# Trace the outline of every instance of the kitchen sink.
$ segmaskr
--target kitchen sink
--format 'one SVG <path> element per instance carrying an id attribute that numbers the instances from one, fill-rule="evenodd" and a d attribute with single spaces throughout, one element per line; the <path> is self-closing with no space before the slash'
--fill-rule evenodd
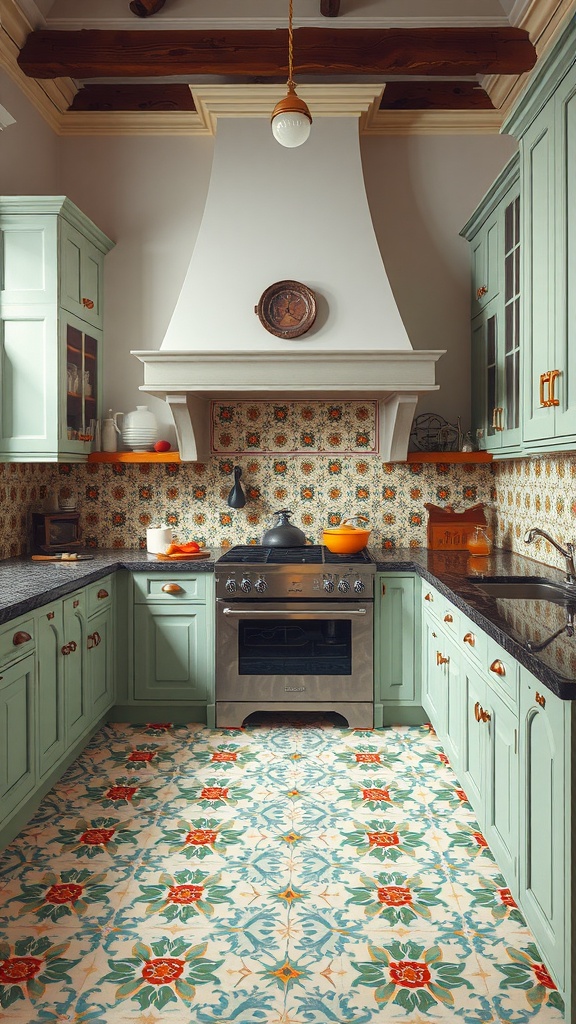
<path id="1" fill-rule="evenodd" d="M 497 598 L 524 600 L 546 600 L 559 604 L 576 603 L 576 586 L 567 585 L 542 578 L 531 578 L 522 580 L 498 579 L 477 579 L 471 580 L 484 595 Z"/>

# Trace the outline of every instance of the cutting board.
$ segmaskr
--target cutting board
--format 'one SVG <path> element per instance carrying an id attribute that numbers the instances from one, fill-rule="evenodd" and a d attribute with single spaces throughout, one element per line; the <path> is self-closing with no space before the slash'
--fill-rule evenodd
<path id="1" fill-rule="evenodd" d="M 184 561 L 198 559 L 205 559 L 209 557 L 211 553 L 209 550 L 201 549 L 200 551 L 192 553 L 176 553 L 172 555 L 161 554 L 157 554 L 157 560 L 169 562 L 180 561 Z"/>
<path id="2" fill-rule="evenodd" d="M 62 562 L 65 564 L 86 560 L 91 560 L 95 557 L 91 555 L 81 554 L 78 555 L 74 558 L 70 558 L 64 559 L 61 554 L 49 555 L 40 555 L 31 555 L 32 560 L 39 561 Z"/>

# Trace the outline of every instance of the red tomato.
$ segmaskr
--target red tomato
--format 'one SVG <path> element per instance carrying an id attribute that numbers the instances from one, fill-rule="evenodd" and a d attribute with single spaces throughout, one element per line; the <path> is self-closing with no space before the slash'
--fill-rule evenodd
<path id="1" fill-rule="evenodd" d="M 155 443 L 154 448 L 155 452 L 166 452 L 171 449 L 171 445 L 168 441 L 164 440 L 160 440 Z"/>

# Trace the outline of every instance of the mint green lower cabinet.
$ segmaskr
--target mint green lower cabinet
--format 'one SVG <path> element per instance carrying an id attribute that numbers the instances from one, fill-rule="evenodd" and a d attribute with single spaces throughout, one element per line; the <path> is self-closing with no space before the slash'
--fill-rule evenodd
<path id="1" fill-rule="evenodd" d="M 399 721 L 421 721 L 420 618 L 416 611 L 420 587 L 420 577 L 390 573 L 377 575 L 375 583 L 374 634 L 374 676 L 375 684 L 374 707 L 374 724 L 376 728 Z"/>
<path id="2" fill-rule="evenodd" d="M 449 654 L 446 649 L 446 638 L 436 621 L 426 613 L 423 618 L 422 704 L 441 741 L 444 742 L 447 734 L 447 706 Z"/>
<path id="3" fill-rule="evenodd" d="M 35 655 L 30 655 L 15 664 L 2 669 L 0 681 L 0 733 L 2 740 L 0 747 L 0 819 L 6 820 L 33 790 L 36 784 L 35 731 Z"/>
<path id="4" fill-rule="evenodd" d="M 114 606 L 104 608 L 97 614 L 89 618 L 87 624 L 87 654 L 86 659 L 88 679 L 88 690 L 90 702 L 90 718 L 92 722 L 97 722 L 113 704 L 115 697 L 114 616 Z"/>
<path id="5" fill-rule="evenodd" d="M 571 893 L 571 791 L 570 772 L 571 760 L 572 702 L 561 701 L 547 689 L 543 687 L 525 670 L 521 670 L 520 703 L 520 830 L 519 901 L 543 957 L 557 984 L 569 1000 L 570 978 L 569 964 L 571 947 L 569 912 Z M 566 1021 L 575 1019 L 567 1014 Z"/>
<path id="6" fill-rule="evenodd" d="M 513 893 L 517 898 L 518 886 L 518 856 L 519 834 L 518 797 L 519 787 L 518 728 L 518 715 L 516 709 L 512 710 L 495 691 L 487 688 L 485 709 L 491 717 L 485 724 L 481 720 L 479 724 L 488 726 L 487 798 L 485 802 L 485 812 L 484 831 L 490 847 Z"/>
<path id="7" fill-rule="evenodd" d="M 63 621 L 62 602 L 43 607 L 36 614 L 38 693 L 38 744 L 39 774 L 40 780 L 57 763 L 64 754 L 66 749 L 64 706 L 64 662 L 61 650 L 63 645 Z"/>
<path id="8" fill-rule="evenodd" d="M 461 681 L 464 693 L 464 715 L 465 719 L 460 768 L 460 780 L 469 800 L 473 806 L 481 828 L 484 828 L 486 794 L 487 730 L 487 724 L 480 720 L 480 709 L 485 708 L 487 687 L 483 677 L 472 665 L 462 662 Z"/>
<path id="9" fill-rule="evenodd" d="M 87 730 L 92 720 L 90 704 L 90 691 L 88 674 L 86 670 L 87 638 L 85 611 L 85 592 L 78 592 L 63 600 L 63 640 L 62 652 L 64 667 L 64 701 L 66 738 L 68 747 L 81 737 Z"/>
<path id="10" fill-rule="evenodd" d="M 211 632 L 208 627 L 207 609 L 205 605 L 185 603 L 168 605 L 148 603 L 134 605 L 134 696 L 135 700 L 166 701 L 188 701 L 206 703 L 209 690 L 209 669 L 211 662 L 209 647 Z"/>

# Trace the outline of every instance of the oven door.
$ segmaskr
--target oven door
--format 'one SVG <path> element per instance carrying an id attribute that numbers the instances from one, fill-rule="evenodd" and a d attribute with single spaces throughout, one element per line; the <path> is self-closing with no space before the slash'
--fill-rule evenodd
<path id="1" fill-rule="evenodd" d="M 373 701 L 373 606 L 371 602 L 338 602 L 329 607 L 325 602 L 275 601 L 244 602 L 219 599 L 216 603 L 216 701 L 277 701 L 283 703 L 309 701 Z"/>

